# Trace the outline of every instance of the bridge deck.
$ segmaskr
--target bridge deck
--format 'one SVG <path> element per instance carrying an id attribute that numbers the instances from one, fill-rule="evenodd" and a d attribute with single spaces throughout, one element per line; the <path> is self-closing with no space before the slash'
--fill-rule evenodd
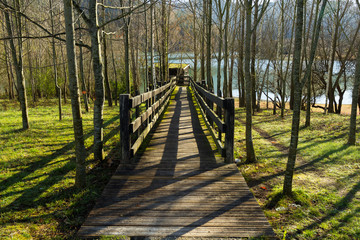
<path id="1" fill-rule="evenodd" d="M 171 103 L 160 124 L 152 134 L 150 142 L 142 155 L 138 156 L 133 170 L 127 171 L 118 169 L 106 187 L 98 202 L 79 231 L 79 236 L 86 237 L 105 235 L 143 236 L 172 237 L 239 237 L 274 236 L 272 229 L 235 164 L 223 164 L 221 159 L 217 158 L 211 145 L 203 131 L 197 112 L 186 89 L 180 87 L 175 99 Z"/>

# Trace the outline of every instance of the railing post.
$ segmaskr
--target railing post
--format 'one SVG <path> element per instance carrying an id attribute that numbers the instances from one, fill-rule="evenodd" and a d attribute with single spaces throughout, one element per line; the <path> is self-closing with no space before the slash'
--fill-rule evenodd
<path id="1" fill-rule="evenodd" d="M 130 163 L 131 143 L 129 142 L 131 141 L 130 132 L 129 125 L 130 127 L 130 95 L 128 94 L 121 94 L 119 98 L 120 112 L 120 131 L 121 153 L 121 163 L 128 164 Z"/>
<path id="2" fill-rule="evenodd" d="M 225 148 L 226 154 L 225 161 L 226 163 L 230 163 L 234 162 L 234 117 L 235 113 L 234 104 L 234 99 L 232 98 L 226 98 L 225 101 L 225 123 L 226 127 L 225 140 Z"/>

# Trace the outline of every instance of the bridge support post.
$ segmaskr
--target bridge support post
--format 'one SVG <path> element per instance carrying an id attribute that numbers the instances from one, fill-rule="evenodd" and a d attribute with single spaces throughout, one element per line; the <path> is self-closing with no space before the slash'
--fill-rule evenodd
<path id="1" fill-rule="evenodd" d="M 128 94 L 121 94 L 119 98 L 120 112 L 120 131 L 121 153 L 121 163 L 125 164 L 129 164 L 130 162 L 131 147 L 130 140 L 131 142 L 130 131 L 130 104 L 129 99 L 130 101 L 130 95 Z"/>
<path id="2" fill-rule="evenodd" d="M 234 103 L 234 99 L 232 98 L 226 98 L 225 101 L 225 123 L 226 127 L 225 140 L 225 148 L 226 154 L 225 161 L 226 163 L 230 163 L 234 162 L 234 118 L 235 112 Z"/>

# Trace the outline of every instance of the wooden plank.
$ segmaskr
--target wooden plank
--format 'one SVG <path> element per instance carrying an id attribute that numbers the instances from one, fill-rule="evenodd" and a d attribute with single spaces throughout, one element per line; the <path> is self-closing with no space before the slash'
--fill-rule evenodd
<path id="1" fill-rule="evenodd" d="M 161 237 L 165 236 L 168 237 L 219 237 L 217 238 L 226 237 L 257 237 L 269 235 L 273 235 L 273 231 L 267 227 L 199 227 L 196 228 L 192 227 L 181 226 L 177 227 L 165 227 L 157 228 L 149 226 L 86 226 L 80 229 L 79 234 L 83 236 L 92 236 L 113 235 L 138 236 Z"/>
<path id="2" fill-rule="evenodd" d="M 159 226 L 163 227 L 174 226 L 187 226 L 220 227 L 236 227 L 261 226 L 265 225 L 269 222 L 262 217 L 255 218 L 245 217 L 218 217 L 215 213 L 212 217 L 210 213 L 210 216 L 200 217 L 164 217 L 155 222 L 153 217 L 133 217 L 135 216 L 127 217 L 110 216 L 108 217 L 91 217 L 86 220 L 86 225 L 97 226 L 107 225 L 120 226 Z"/>
<path id="3" fill-rule="evenodd" d="M 131 108 L 134 108 L 138 106 L 142 103 L 144 102 L 143 99 L 143 94 L 139 95 L 136 96 L 131 98 Z"/>
<path id="4" fill-rule="evenodd" d="M 151 217 L 155 218 L 170 217 L 191 217 L 208 216 L 215 213 L 213 210 L 201 210 L 191 209 L 191 211 L 187 210 L 174 211 L 170 211 L 164 210 L 165 211 L 157 210 L 149 210 L 135 211 L 128 209 L 124 211 L 118 212 L 109 209 L 101 212 L 95 210 L 90 213 L 88 217 L 105 217 L 109 216 L 124 217 L 129 217 L 133 216 L 142 217 Z M 256 209 L 250 209 L 236 210 L 232 209 L 232 211 L 222 212 L 221 215 L 223 217 L 248 217 L 250 216 L 254 218 L 261 218 L 265 219 L 264 214 Z"/>

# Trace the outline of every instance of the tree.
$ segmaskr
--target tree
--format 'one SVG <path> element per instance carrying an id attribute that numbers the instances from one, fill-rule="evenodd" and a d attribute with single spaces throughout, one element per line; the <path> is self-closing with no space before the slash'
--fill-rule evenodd
<path id="1" fill-rule="evenodd" d="M 52 37 L 52 45 L 53 61 L 54 77 L 54 81 L 56 90 L 58 97 L 58 104 L 59 116 L 59 120 L 62 120 L 62 115 L 61 96 L 61 89 L 59 85 L 58 84 L 57 62 L 56 57 L 57 59 L 57 57 L 55 45 L 55 39 L 56 38 Z M 54 25 L 53 8 L 53 4 L 52 0 L 49 0 L 50 10 L 51 27 L 51 31 L 54 36 L 55 31 L 54 30 Z"/>
<path id="2" fill-rule="evenodd" d="M 224 41 L 224 67 L 223 71 L 224 79 L 224 85 L 223 87 L 224 97 L 229 97 L 230 93 L 229 94 L 228 81 L 228 75 L 227 77 L 228 69 L 228 62 L 229 58 L 228 45 L 229 20 L 230 14 L 230 5 L 231 1 L 230 0 L 226 0 L 225 5 L 225 22 Z"/>
<path id="3" fill-rule="evenodd" d="M 104 80 L 106 96 L 108 102 L 108 106 L 111 107 L 112 107 L 112 97 L 109 80 L 108 73 L 108 68 L 107 47 L 106 30 L 105 25 L 102 31 L 103 50 L 104 68 Z M 102 18 L 105 22 L 106 17 L 105 14 L 105 9 L 104 4 L 105 0 L 102 0 L 103 7 L 102 12 Z"/>
<path id="4" fill-rule="evenodd" d="M 244 52 L 245 32 L 245 12 L 244 7 L 241 7 L 241 17 L 239 27 L 239 32 L 238 43 L 239 47 L 238 54 L 238 81 L 239 101 L 239 107 L 245 107 L 245 87 L 244 66 Z M 242 6 L 242 5 L 239 0 L 237 2 L 238 5 Z"/>
<path id="5" fill-rule="evenodd" d="M 5 18 L 7 31 L 9 38 L 11 53 L 16 74 L 19 99 L 21 109 L 22 113 L 22 119 L 23 131 L 30 128 L 28 116 L 27 98 L 26 91 L 25 83 L 25 79 L 23 71 L 23 61 L 22 54 L 23 56 L 22 45 L 22 22 L 21 15 L 20 0 L 14 0 L 15 18 L 15 26 L 16 34 L 18 37 L 17 46 L 17 50 L 14 42 L 13 32 L 14 33 L 11 23 L 10 17 L 8 11 L 4 11 Z M 7 4 L 6 0 L 4 0 L 4 3 Z"/>
<path id="6" fill-rule="evenodd" d="M 84 144 L 84 136 L 83 131 L 81 110 L 79 89 L 78 85 L 77 70 L 75 50 L 75 42 L 74 29 L 72 0 L 64 0 L 64 13 L 65 17 L 66 39 L 66 45 L 68 62 L 69 80 L 69 88 L 71 96 L 71 101 L 73 120 L 73 124 L 75 140 L 76 169 L 76 174 L 75 185 L 79 188 L 85 187 L 85 162 L 86 150 Z"/>
<path id="7" fill-rule="evenodd" d="M 251 62 L 251 52 L 253 43 L 251 41 L 254 36 L 253 32 L 256 31 L 257 26 L 265 11 L 269 3 L 269 0 L 264 1 L 262 6 L 261 11 L 253 25 L 252 24 L 252 12 L 253 4 L 252 0 L 245 0 L 246 25 L 245 28 L 245 41 L 244 45 L 245 50 L 244 57 L 244 65 L 246 93 L 246 152 L 247 156 L 246 163 L 252 163 L 256 161 L 256 157 L 253 145 L 252 132 L 252 124 L 253 102 L 253 90 L 254 92 L 253 86 L 250 66 Z"/>
<path id="8" fill-rule="evenodd" d="M 251 44 L 252 26 L 252 15 L 251 17 L 252 9 L 252 0 L 245 0 L 246 21 L 245 44 L 245 59 L 244 63 L 246 91 L 245 93 L 246 95 L 246 152 L 247 156 L 246 160 L 248 163 L 252 163 L 256 161 L 255 151 L 254 151 L 252 135 L 252 106 L 253 108 L 252 99 L 252 86 L 250 68 L 250 58 L 251 54 L 250 49 Z"/>
<path id="9" fill-rule="evenodd" d="M 351 112 L 349 134 L 348 144 L 351 145 L 355 145 L 356 141 L 356 127 L 357 109 L 358 101 L 360 98 L 359 94 L 360 88 L 360 47 L 358 47 L 358 53 L 356 63 L 355 76 L 355 80 L 353 88 L 352 99 Z M 360 11 L 360 4 L 359 0 L 356 1 L 356 2 L 359 9 Z M 360 105 L 359 103 L 359 107 L 360 109 Z"/>
<path id="10" fill-rule="evenodd" d="M 317 22 L 316 31 L 314 35 L 313 35 L 310 52 L 309 63 L 302 79 L 300 73 L 301 56 L 302 46 L 303 23 L 304 1 L 302 0 L 298 0 L 297 5 L 297 11 L 296 20 L 294 49 L 293 60 L 293 72 L 292 72 L 294 84 L 294 96 L 293 115 L 292 124 L 290 145 L 288 159 L 285 174 L 283 189 L 283 194 L 288 196 L 292 194 L 292 183 L 295 164 L 297 152 L 299 129 L 300 121 L 300 114 L 302 91 L 305 82 L 311 72 L 311 67 L 315 57 L 321 24 L 327 2 L 327 0 L 323 0 L 323 3 L 319 15 Z"/>
<path id="11" fill-rule="evenodd" d="M 212 57 L 211 50 L 211 46 L 212 26 L 212 0 L 209 0 L 207 4 L 207 8 L 206 15 L 207 16 L 206 23 L 206 74 L 207 84 L 210 91 L 213 92 L 213 84 L 211 72 L 211 55 Z"/>

